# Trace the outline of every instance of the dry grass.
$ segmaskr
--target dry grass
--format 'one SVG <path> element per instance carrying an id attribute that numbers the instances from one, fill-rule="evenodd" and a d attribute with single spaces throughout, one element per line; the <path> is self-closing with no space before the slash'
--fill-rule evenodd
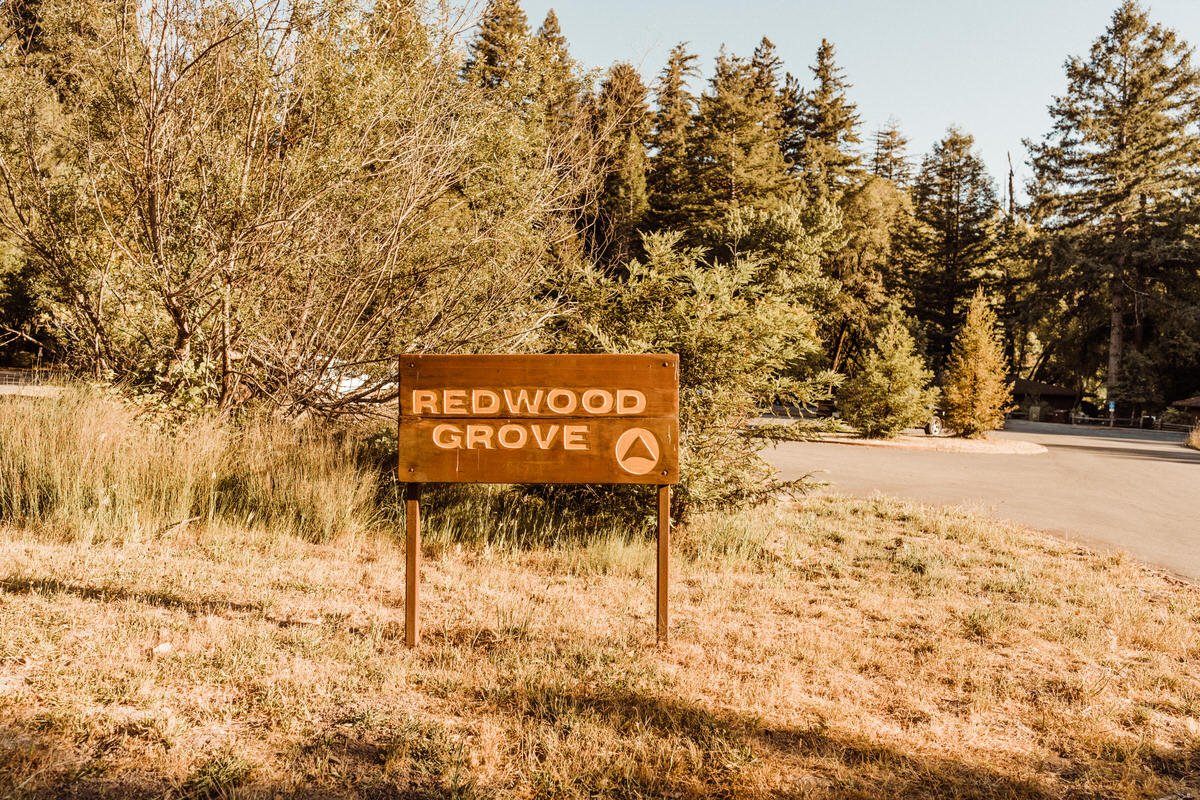
<path id="1" fill-rule="evenodd" d="M 80 541 L 147 539 L 183 524 L 265 528 L 280 533 L 296 533 L 312 541 L 323 541 L 369 528 L 376 513 L 377 475 L 361 464 L 355 440 L 310 426 L 297 426 L 269 420 L 250 420 L 239 426 L 207 417 L 171 424 L 123 401 L 88 389 L 76 389 L 57 399 L 0 398 L 0 521 Z"/>
<path id="2" fill-rule="evenodd" d="M 424 646 L 412 653 L 403 647 L 403 554 L 392 541 L 361 535 L 323 544 L 208 524 L 158 538 L 86 545 L 9 530 L 0 549 L 0 797 L 223 797 L 294 796 L 433 797 L 1156 798 L 1200 792 L 1200 590 L 1116 556 L 1097 555 L 1002 523 L 890 501 L 811 498 L 795 507 L 697 519 L 678 536 L 671 646 L 653 647 L 653 547 L 646 541 L 611 535 L 560 547 L 525 548 L 512 541 L 464 546 L 443 534 L 425 564 Z"/>
<path id="3" fill-rule="evenodd" d="M 1187 442 L 1188 446 L 1194 449 L 1200 450 L 1200 425 L 1198 425 L 1192 429 L 1189 435 Z"/>

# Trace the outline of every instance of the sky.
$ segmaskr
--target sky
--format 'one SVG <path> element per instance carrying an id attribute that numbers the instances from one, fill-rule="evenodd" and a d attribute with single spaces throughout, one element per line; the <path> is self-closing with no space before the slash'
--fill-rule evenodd
<path id="1" fill-rule="evenodd" d="M 1064 61 L 1071 55 L 1085 55 L 1094 40 L 1104 31 L 1118 0 L 745 0 L 522 0 L 534 30 L 551 7 L 555 9 L 574 56 L 588 68 L 604 68 L 616 61 L 630 61 L 651 82 L 664 64 L 669 48 L 683 40 L 700 56 L 705 79 L 722 44 L 734 53 L 749 56 L 764 34 L 775 43 L 787 69 L 811 86 L 810 66 L 822 36 L 833 42 L 863 121 L 863 142 L 892 116 L 900 123 L 915 157 L 927 151 L 954 124 L 976 137 L 977 146 L 1000 190 L 1007 175 L 1007 153 L 1011 153 L 1018 184 L 1018 198 L 1029 173 L 1022 138 L 1040 139 L 1051 126 L 1046 106 L 1065 89 Z M 1200 0 L 1152 0 L 1146 3 L 1154 19 L 1172 28 L 1193 45 L 1200 44 Z"/>

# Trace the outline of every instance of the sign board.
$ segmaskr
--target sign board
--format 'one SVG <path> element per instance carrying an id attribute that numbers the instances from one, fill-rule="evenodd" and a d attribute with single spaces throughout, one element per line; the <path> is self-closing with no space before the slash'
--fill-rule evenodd
<path id="1" fill-rule="evenodd" d="M 667 640 L 669 568 L 670 486 L 679 482 L 678 355 L 404 355 L 399 361 L 398 479 L 406 484 L 406 570 L 405 637 L 409 648 L 419 643 L 420 505 L 421 484 L 429 482 L 654 484 L 658 486 L 657 518 L 656 621 L 658 642 Z"/>
<path id="2" fill-rule="evenodd" d="M 404 482 L 675 484 L 679 480 L 678 355 L 599 355 L 412 355 L 400 359 L 399 479 Z"/>

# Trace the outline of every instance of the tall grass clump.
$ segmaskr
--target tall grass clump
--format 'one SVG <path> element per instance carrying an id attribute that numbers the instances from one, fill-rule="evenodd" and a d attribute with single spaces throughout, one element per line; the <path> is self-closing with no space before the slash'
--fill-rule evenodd
<path id="1" fill-rule="evenodd" d="M 423 542 L 438 549 L 456 545 L 496 548 L 507 551 L 550 548 L 560 546 L 596 545 L 599 541 L 622 545 L 646 539 L 651 532 L 653 500 L 648 494 L 640 505 L 647 512 L 643 520 L 624 506 L 603 514 L 589 504 L 585 513 L 563 502 L 563 496 L 553 492 L 543 496 L 515 487 L 497 486 L 445 485 L 428 492 L 423 499 Z"/>
<path id="2" fill-rule="evenodd" d="M 1194 449 L 1200 450 L 1200 425 L 1198 425 L 1192 429 L 1189 435 L 1187 442 L 1188 446 Z"/>
<path id="3" fill-rule="evenodd" d="M 192 518 L 211 494 L 214 470 L 222 448 L 220 429 L 201 421 L 173 433 L 139 419 L 134 409 L 124 403 L 77 388 L 55 399 L 15 398 L 4 400 L 0 414 L 0 520 L 17 525 L 72 530 L 84 535 L 113 531 L 136 533 L 169 520 Z"/>
<path id="4" fill-rule="evenodd" d="M 256 420 L 236 424 L 210 417 L 170 421 L 151 415 L 120 399 L 86 389 L 73 389 L 56 398 L 11 398 L 0 403 L 0 522 L 89 538 L 154 534 L 186 525 L 221 521 L 266 528 L 320 542 L 362 529 L 372 522 L 378 475 L 371 467 L 358 465 L 352 436 L 280 421 Z"/>
<path id="5" fill-rule="evenodd" d="M 378 476 L 361 462 L 357 439 L 350 433 L 324 429 L 313 423 L 294 425 L 284 421 L 259 419 L 245 423 L 234 431 L 228 432 L 216 488 L 216 510 L 227 519 L 248 525 L 258 524 L 295 533 L 311 541 L 324 542 L 342 534 L 360 532 L 374 520 Z"/>

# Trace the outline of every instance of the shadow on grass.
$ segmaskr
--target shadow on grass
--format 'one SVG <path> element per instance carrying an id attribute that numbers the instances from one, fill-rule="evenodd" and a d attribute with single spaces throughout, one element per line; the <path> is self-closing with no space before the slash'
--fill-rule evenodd
<path id="1" fill-rule="evenodd" d="M 7 800 L 214 800 L 221 798 L 271 798 L 275 800 L 323 800 L 327 798 L 369 798 L 373 800 L 474 800 L 482 796 L 466 781 L 449 779 L 444 747 L 405 734 L 384 739 L 322 734 L 315 742 L 302 744 L 293 754 L 287 781 L 262 781 L 253 763 L 243 760 L 232 747 L 195 761 L 189 774 L 182 778 L 147 760 L 132 769 L 128 756 L 118 773 L 109 757 L 119 748 L 113 736 L 83 743 L 36 730 L 37 725 L 0 724 L 0 798 Z M 398 749 L 405 749 L 415 764 L 400 776 L 389 775 L 386 768 Z M 311 770 L 315 763 L 322 774 L 314 779 Z"/>
<path id="2" fill-rule="evenodd" d="M 118 601 L 131 601 L 164 608 L 183 610 L 195 615 L 210 614 L 225 612 L 258 613 L 265 609 L 261 604 L 245 603 L 213 598 L 193 599 L 162 591 L 137 592 L 123 587 L 73 583 L 51 578 L 12 577 L 0 580 L 0 593 L 20 595 L 37 594 L 69 594 L 83 599 L 101 602 Z"/>
<path id="3" fill-rule="evenodd" d="M 1109 796 L 1099 776 L 1070 771 L 1035 782 L 1014 778 L 997 770 L 951 759 L 913 754 L 817 726 L 801 729 L 773 729 L 746 715 L 706 710 L 686 702 L 625 691 L 562 691 L 545 687 L 518 698 L 515 692 L 493 694 L 505 709 L 564 734 L 583 717 L 603 721 L 622 736 L 655 736 L 699 748 L 703 766 L 663 772 L 629 758 L 614 769 L 582 752 L 580 763 L 590 767 L 547 786 L 538 763 L 514 758 L 509 787 L 515 795 L 642 798 L 677 797 L 868 800 L 887 798 L 957 798 L 961 800 L 1039 800 Z M 475 786 L 462 745 L 436 722 L 408 719 L 367 731 L 342 725 L 297 745 L 294 751 L 278 758 L 292 777 L 284 783 L 262 781 L 252 764 L 240 761 L 227 746 L 223 756 L 197 761 L 187 779 L 170 778 L 151 762 L 134 772 L 110 773 L 106 758 L 114 749 L 112 742 L 78 743 L 16 723 L 0 724 L 0 797 L 21 800 L 128 798 L 135 800 L 269 797 L 284 800 L 341 797 L 383 800 L 470 800 L 491 794 Z M 1148 752 L 1142 756 L 1144 769 L 1193 789 L 1200 788 L 1200 747 L 1185 750 Z M 770 786 L 746 783 L 741 769 L 766 758 L 771 766 Z M 507 746 L 516 748 L 518 732 L 529 728 L 512 726 Z M 1130 776 L 1128 762 L 1115 771 Z"/>
<path id="4" fill-rule="evenodd" d="M 1097 775 L 1090 775 L 1086 764 L 1077 764 L 1061 775 L 1046 772 L 1036 780 L 1009 775 L 990 767 L 951 758 L 906 752 L 899 748 L 817 724 L 804 728 L 778 728 L 765 725 L 757 718 L 729 711 L 714 711 L 676 699 L 619 689 L 595 691 L 548 686 L 526 687 L 498 691 L 492 698 L 511 711 L 549 726 L 569 729 L 581 718 L 602 722 L 624 737 L 651 730 L 660 737 L 680 737 L 709 757 L 728 763 L 730 753 L 746 747 L 755 759 L 777 764 L 776 787 L 764 795 L 775 798 L 834 798 L 850 800 L 874 800 L 878 798 L 951 798 L 987 800 L 1044 800 L 1094 796 Z M 1132 756 L 1145 776 L 1183 782 L 1189 789 L 1200 790 L 1200 746 L 1170 750 L 1147 748 L 1134 755 L 1117 743 L 1102 743 L 1101 752 L 1113 752 L 1113 771 L 1128 773 Z M 711 796 L 725 796 L 715 785 Z"/>
<path id="5" fill-rule="evenodd" d="M 895 743 L 881 743 L 818 723 L 805 727 L 774 727 L 749 714 L 707 708 L 680 699 L 623 687 L 525 683 L 498 684 L 462 699 L 464 711 L 474 705 L 491 727 L 503 719 L 504 790 L 512 796 L 655 798 L 664 797 L 853 800 L 897 799 L 1038 800 L 1125 796 L 1135 784 L 1143 796 L 1158 784 L 1171 787 L 1179 798 L 1200 789 L 1200 745 L 1176 749 L 1130 748 L 1115 740 L 1095 741 L 1096 753 L 1112 756 L 1070 763 L 1063 771 L 1024 779 L 986 765 L 910 751 Z M 184 779 L 167 772 L 179 753 L 156 764 L 156 750 L 113 734 L 81 739 L 72 724 L 54 730 L 32 718 L 0 722 L 0 798 L 27 800 L 55 798 L 177 798 L 371 798 L 377 800 L 468 800 L 492 796 L 494 787 L 478 787 L 469 745 L 472 725 L 449 727 L 435 717 L 406 714 L 395 718 L 331 720 L 312 727 L 272 759 L 271 774 L 285 776 L 273 782 L 232 743 L 195 760 Z M 574 751 L 574 731 L 593 731 L 577 741 L 594 747 L 597 727 L 608 731 L 596 752 Z M 558 741 L 562 750 L 541 750 L 543 741 Z"/>

